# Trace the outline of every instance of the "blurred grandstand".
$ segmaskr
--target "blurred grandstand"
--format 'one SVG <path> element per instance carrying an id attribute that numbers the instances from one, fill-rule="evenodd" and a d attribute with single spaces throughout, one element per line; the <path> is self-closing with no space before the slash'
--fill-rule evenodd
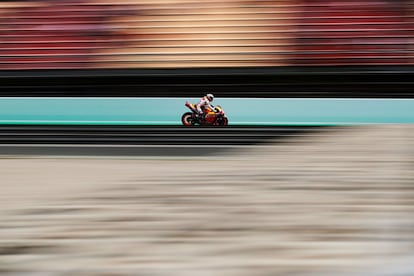
<path id="1" fill-rule="evenodd" d="M 39 69 L 156 68 L 181 68 L 291 66 L 340 65 L 413 65 L 414 25 L 414 5 L 412 1 L 346 0 L 256 0 L 210 0 L 206 1 L 186 0 L 82 0 L 34 1 L 1 1 L 0 6 L 0 70 Z"/>

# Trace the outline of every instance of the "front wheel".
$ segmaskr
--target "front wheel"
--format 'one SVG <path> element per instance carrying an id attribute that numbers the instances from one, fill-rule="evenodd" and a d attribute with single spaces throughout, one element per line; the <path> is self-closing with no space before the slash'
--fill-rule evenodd
<path id="1" fill-rule="evenodd" d="M 185 126 L 194 126 L 195 122 L 193 115 L 193 113 L 189 112 L 185 113 L 184 113 L 181 118 L 182 124 Z"/>
<path id="2" fill-rule="evenodd" d="M 228 124 L 228 119 L 227 117 L 223 117 L 219 119 L 217 123 L 218 123 L 218 126 L 227 126 Z"/>

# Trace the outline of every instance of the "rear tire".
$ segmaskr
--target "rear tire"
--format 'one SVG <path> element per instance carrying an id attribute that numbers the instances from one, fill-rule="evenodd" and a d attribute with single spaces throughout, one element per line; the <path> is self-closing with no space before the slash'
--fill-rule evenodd
<path id="1" fill-rule="evenodd" d="M 195 122 L 193 115 L 193 113 L 189 112 L 187 112 L 183 114 L 181 118 L 181 121 L 184 126 L 194 126 Z"/>

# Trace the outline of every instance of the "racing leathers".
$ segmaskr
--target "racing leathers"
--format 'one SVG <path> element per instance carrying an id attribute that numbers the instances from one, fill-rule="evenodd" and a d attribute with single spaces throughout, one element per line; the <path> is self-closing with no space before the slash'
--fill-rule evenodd
<path id="1" fill-rule="evenodd" d="M 207 108 L 208 109 L 214 110 L 214 106 L 211 103 L 207 97 L 208 96 L 205 96 L 201 98 L 199 102 L 196 106 L 197 111 L 200 119 L 204 120 L 206 112 Z"/>

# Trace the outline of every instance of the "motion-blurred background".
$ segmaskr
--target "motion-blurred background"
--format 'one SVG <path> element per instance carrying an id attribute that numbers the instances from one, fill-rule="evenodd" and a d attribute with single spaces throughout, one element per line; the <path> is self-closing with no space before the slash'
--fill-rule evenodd
<path id="1" fill-rule="evenodd" d="M 410 0 L 379 1 L 375 0 L 118 0 L 0 1 L 0 275 L 227 275 L 231 276 L 256 275 L 339 275 L 400 276 L 413 275 L 414 249 L 414 127 L 414 2 Z M 196 99 L 211 91 L 229 114 L 229 128 L 185 128 L 178 125 L 185 99 Z M 162 125 L 167 119 L 156 116 L 164 111 L 170 126 Z M 272 117 L 268 122 L 254 114 Z"/>
<path id="2" fill-rule="evenodd" d="M 413 34 L 414 6 L 412 1 L 341 0 L 301 1 L 296 0 L 276 1 L 267 0 L 259 1 L 236 0 L 222 1 L 161 0 L 147 1 L 130 0 L 116 1 L 59 0 L 55 1 L 0 1 L 0 60 L 2 96 L 63 96 L 200 97 L 204 91 L 214 92 L 220 97 L 406 97 L 412 97 Z"/>
<path id="3" fill-rule="evenodd" d="M 91 1 L 87 0 L 71 1 L 62 0 L 58 1 L 1 1 L 1 69 L 112 68 L 173 68 L 310 65 L 413 65 L 413 24 L 414 10 L 412 1 L 341 0 L 301 1 L 296 0 L 276 1 L 265 0 L 261 1 L 233 0 L 220 1 L 164 0 L 144 1 L 133 0 L 111 1 L 101 0 Z"/>

